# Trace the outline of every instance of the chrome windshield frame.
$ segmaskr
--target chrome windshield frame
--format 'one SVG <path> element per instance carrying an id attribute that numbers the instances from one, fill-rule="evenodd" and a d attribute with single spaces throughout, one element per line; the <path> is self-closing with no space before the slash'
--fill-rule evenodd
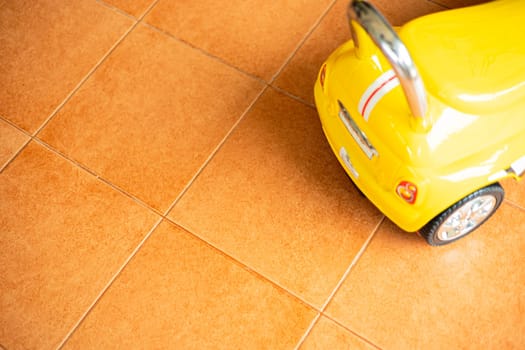
<path id="1" fill-rule="evenodd" d="M 355 47 L 359 49 L 359 43 L 356 31 L 354 27 L 354 23 L 359 24 L 366 32 L 388 60 L 396 74 L 403 90 L 410 109 L 413 115 L 424 120 L 428 110 L 426 90 L 418 70 L 408 50 L 392 27 L 376 8 L 366 1 L 362 0 L 352 0 L 348 8 L 348 16 L 351 32 Z"/>

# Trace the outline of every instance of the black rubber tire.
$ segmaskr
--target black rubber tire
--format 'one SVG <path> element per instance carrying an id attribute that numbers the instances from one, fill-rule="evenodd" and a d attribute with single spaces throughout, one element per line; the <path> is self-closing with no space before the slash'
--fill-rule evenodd
<path id="1" fill-rule="evenodd" d="M 419 230 L 419 234 L 427 241 L 427 243 L 433 246 L 442 246 L 453 242 L 466 236 L 482 225 L 485 222 L 493 215 L 502 203 L 504 196 L 504 190 L 498 182 L 480 189 L 467 196 L 460 200 L 438 215 L 422 228 Z M 495 197 L 496 203 L 490 214 L 482 221 L 467 232 L 451 240 L 443 240 L 438 237 L 438 234 L 440 227 L 449 217 L 466 203 L 479 196 L 487 196 L 487 195 Z"/>

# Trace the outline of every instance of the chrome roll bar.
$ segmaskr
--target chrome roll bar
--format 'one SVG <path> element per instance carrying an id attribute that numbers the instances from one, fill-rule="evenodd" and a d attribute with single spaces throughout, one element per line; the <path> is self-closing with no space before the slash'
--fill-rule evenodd
<path id="1" fill-rule="evenodd" d="M 391 65 L 399 80 L 405 95 L 407 101 L 413 115 L 424 119 L 427 112 L 427 100 L 425 88 L 423 82 L 411 56 L 406 47 L 392 27 L 382 15 L 369 3 L 364 0 L 352 0 L 348 8 L 348 16 L 353 40 L 356 48 L 359 48 L 359 43 L 356 31 L 354 27 L 354 22 L 360 25 L 370 37 L 384 55 Z"/>

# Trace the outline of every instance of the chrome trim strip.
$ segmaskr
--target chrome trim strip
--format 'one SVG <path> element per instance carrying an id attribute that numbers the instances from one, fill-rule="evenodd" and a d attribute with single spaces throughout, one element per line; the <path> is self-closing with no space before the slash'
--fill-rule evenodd
<path id="1" fill-rule="evenodd" d="M 525 175 L 525 156 L 523 156 L 512 163 L 510 167 L 507 171 L 507 172 L 511 172 L 515 174 L 518 177 L 523 177 L 521 176 Z"/>
<path id="2" fill-rule="evenodd" d="M 359 174 L 353 165 L 347 152 L 345 148 L 343 147 L 340 148 L 339 154 L 344 163 L 348 169 L 354 176 L 356 179 L 359 178 Z"/>
<path id="3" fill-rule="evenodd" d="M 425 87 L 413 60 L 406 47 L 386 19 L 381 15 L 377 9 L 367 2 L 363 0 L 352 0 L 348 8 L 348 16 L 354 45 L 358 48 L 359 44 L 356 32 L 352 22 L 357 22 L 368 34 L 372 40 L 380 49 L 392 66 L 399 80 L 404 92 L 407 101 L 413 115 L 425 119 L 427 112 L 427 99 Z"/>
<path id="4" fill-rule="evenodd" d="M 341 101 L 338 100 L 339 108 L 339 117 L 342 121 L 348 131 L 364 153 L 366 154 L 369 159 L 371 159 L 379 154 L 370 142 L 363 131 L 360 129 L 349 113 L 344 106 Z"/>

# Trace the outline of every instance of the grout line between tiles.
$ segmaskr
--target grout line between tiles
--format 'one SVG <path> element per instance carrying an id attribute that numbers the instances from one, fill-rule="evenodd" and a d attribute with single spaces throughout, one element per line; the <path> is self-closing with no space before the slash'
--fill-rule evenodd
<path id="1" fill-rule="evenodd" d="M 323 316 L 327 317 L 325 312 L 329 304 L 332 300 L 341 287 L 348 277 L 352 270 L 360 259 L 366 250 L 377 233 L 380 227 L 385 220 L 385 216 L 382 216 L 378 223 L 374 228 L 371 233 L 353 259 L 345 272 L 338 283 L 321 308 L 321 312 L 319 316 Z M 351 333 L 355 336 L 369 344 L 377 348 L 377 346 L 359 334 L 352 330 L 347 327 L 342 327 Z M 301 339 L 302 342 L 298 343 L 295 349 L 298 349 L 304 342 L 307 338 L 311 332 L 315 324 L 312 324 L 305 332 L 305 333 Z M 328 317 L 330 319 L 334 321 L 332 318 Z M 341 325 L 338 321 L 337 324 Z"/>
<path id="2" fill-rule="evenodd" d="M 298 343 L 294 349 L 295 350 L 300 349 L 319 321 L 321 317 L 324 317 L 337 325 L 362 341 L 375 348 L 379 350 L 383 349 L 371 341 L 364 337 L 358 334 L 337 320 L 323 313 L 319 313 L 314 319 L 303 335 Z"/>
<path id="3" fill-rule="evenodd" d="M 106 54 L 81 81 L 34 134 L 30 135 L 30 139 L 21 149 L 25 148 L 32 140 L 34 140 L 51 151 L 92 175 L 97 179 L 146 208 L 152 211 L 160 217 L 143 239 L 119 269 L 115 273 L 77 322 L 66 335 L 58 347 L 59 349 L 63 347 L 68 340 L 118 277 L 124 269 L 138 252 L 163 220 L 168 220 L 166 217 L 171 210 L 176 204 L 215 155 L 240 123 L 267 89 L 269 86 L 265 81 L 261 90 L 230 130 L 212 152 L 208 158 L 166 211 L 162 214 L 137 198 L 102 177 L 92 170 L 61 153 L 37 138 L 39 133 L 72 97 L 84 83 L 98 68 L 125 38 L 141 23 L 143 18 L 148 14 L 158 1 L 154 1 L 150 6 L 136 23 L 133 24 L 126 32 L 112 47 Z M 290 294 L 308 307 L 312 307 L 310 304 L 281 286 L 270 281 L 268 281 L 289 295 Z M 245 269 L 260 277 L 266 279 L 248 266 L 219 250 L 223 254 L 224 254 Z M 188 232 L 202 241 L 202 239 L 189 231 Z M 205 241 L 204 242 L 217 250 L 217 248 Z M 248 73 L 239 71 L 244 74 Z"/>
<path id="4" fill-rule="evenodd" d="M 430 3 L 443 7 L 445 9 L 450 9 L 452 8 L 448 6 L 437 1 L 430 0 L 426 0 Z"/>
<path id="5" fill-rule="evenodd" d="M 83 85 L 98 69 L 108 58 L 123 41 L 138 25 L 141 21 L 135 21 L 125 32 L 112 46 L 102 57 L 79 82 L 65 98 L 46 119 L 40 126 L 31 136 L 36 137 L 49 123 L 56 115 L 69 101 L 77 92 Z"/>
<path id="6" fill-rule="evenodd" d="M 262 78 L 241 69 L 218 56 L 214 55 L 195 45 L 170 33 L 147 22 L 143 22 L 143 24 L 151 29 L 169 37 L 170 38 L 179 42 L 199 52 L 205 56 L 222 64 L 234 70 L 243 75 L 253 79 L 264 85 L 273 89 L 291 98 L 304 105 L 313 109 L 316 109 L 315 105 L 293 94 L 288 91 L 276 86 L 271 83 L 266 81 Z M 289 57 L 281 68 L 277 73 L 275 77 L 277 77 L 285 66 L 289 63 L 289 61 L 300 47 L 303 45 L 304 41 L 301 41 L 298 48 L 294 50 L 292 56 Z M 312 32 L 308 32 L 306 36 L 307 38 Z M 314 31 L 315 29 L 317 26 L 314 27 Z"/>
<path id="7" fill-rule="evenodd" d="M 57 150 L 38 138 L 37 136 L 53 118 L 73 96 L 80 88 L 95 72 L 100 66 L 122 42 L 141 22 L 145 16 L 149 13 L 159 0 L 154 0 L 138 20 L 133 17 L 129 17 L 135 22 L 114 44 L 98 62 L 94 66 L 88 73 L 75 87 L 57 107 L 37 130 L 32 134 L 19 127 L 7 119 L 0 116 L 1 119 L 30 137 L 10 159 L 4 164 L 0 166 L 0 173 L 2 173 L 15 158 L 28 146 L 31 141 L 35 141 L 47 149 L 87 172 L 96 178 L 120 193 L 131 199 L 138 204 L 158 215 L 163 216 L 158 210 L 150 206 L 133 195 L 120 188 L 104 178 L 93 170 L 74 160 Z M 99 0 L 97 0 L 100 4 L 116 11 L 117 9 Z"/>
<path id="8" fill-rule="evenodd" d="M 273 85 L 262 78 L 252 73 L 243 70 L 222 58 L 211 53 L 183 39 L 178 37 L 171 33 L 155 26 L 147 22 L 141 22 L 141 24 L 151 29 L 183 44 L 199 52 L 205 56 L 222 64 L 234 70 L 243 75 L 253 79 L 266 86 L 270 87 L 307 106 L 315 109 L 314 104 L 303 99 L 279 87 Z M 300 47 L 303 45 L 305 40 L 300 42 L 298 47 L 286 61 L 276 74 L 276 78 L 285 66 L 289 63 L 289 61 Z M 306 38 L 310 35 L 313 30 L 317 27 L 319 23 L 316 23 L 313 29 L 307 33 Z M 335 2 L 329 6 L 328 12 Z M 327 14 L 323 13 L 322 18 Z"/>
<path id="9" fill-rule="evenodd" d="M 253 79 L 264 85 L 273 89 L 309 107 L 314 109 L 316 108 L 314 104 L 303 99 L 293 94 L 288 91 L 276 86 L 271 83 L 266 81 L 262 78 L 241 69 L 218 56 L 214 55 L 195 45 L 170 33 L 147 22 L 143 22 L 143 25 L 148 27 L 153 30 L 158 32 L 191 48 L 199 52 L 207 57 L 220 63 L 234 70 L 243 75 Z M 283 66 L 284 67 L 288 64 L 289 58 L 288 58 Z M 280 68 L 276 76 L 282 72 Z M 301 42 L 299 47 L 305 42 Z M 307 38 L 310 33 L 310 31 L 307 35 Z M 294 53 L 298 50 L 294 50 Z"/>
<path id="10" fill-rule="evenodd" d="M 69 162 L 73 165 L 77 167 L 86 172 L 97 179 L 98 179 L 102 178 L 94 171 L 82 164 L 69 157 L 58 150 L 55 149 L 51 146 L 45 142 L 37 138 L 32 139 L 32 140 L 48 150 L 49 151 Z"/>
<path id="11" fill-rule="evenodd" d="M 317 313 L 316 317 L 313 319 L 309 326 L 306 330 L 303 335 L 300 339 L 297 344 L 294 348 L 294 350 L 299 350 L 300 348 L 306 340 L 308 336 L 311 332 L 320 319 L 321 317 L 321 313 Z"/>
<path id="12" fill-rule="evenodd" d="M 61 349 L 70 338 L 84 320 L 98 303 L 103 296 L 115 281 L 124 269 L 135 256 L 142 247 L 153 233 L 156 230 L 163 220 L 161 216 L 145 236 L 128 257 L 117 271 L 113 275 L 108 282 L 102 289 L 91 304 L 76 323 L 73 326 L 61 342 L 57 347 L 57 349 Z"/>
<path id="13" fill-rule="evenodd" d="M 167 217 L 163 218 L 168 222 L 182 229 L 193 236 L 200 241 L 205 244 L 218 253 L 230 259 L 233 263 L 237 264 L 247 271 L 254 275 L 256 277 L 270 284 L 282 292 L 296 299 L 301 303 L 315 311 L 321 314 L 321 309 L 305 299 L 293 291 L 280 284 L 279 282 L 273 280 L 241 260 L 235 257 L 230 254 L 206 239 L 206 238 L 200 235 L 184 225 L 173 220 Z"/>
<path id="14" fill-rule="evenodd" d="M 167 36 L 199 52 L 205 56 L 216 61 L 233 69 L 239 73 L 243 75 L 251 78 L 256 80 L 265 85 L 270 85 L 264 79 L 254 74 L 245 71 L 236 66 L 220 57 L 213 54 L 183 39 L 178 37 L 171 33 L 155 26 L 147 22 L 142 22 L 144 25 L 157 32 Z"/>
<path id="15" fill-rule="evenodd" d="M 347 269 L 334 289 L 327 299 L 321 310 L 324 313 L 335 295 L 338 292 L 342 285 L 349 275 L 351 271 L 355 266 L 370 244 L 373 238 L 376 234 L 382 224 L 385 220 L 385 216 L 382 216 L 378 223 L 362 246 L 353 259 Z"/>
<path id="16" fill-rule="evenodd" d="M 139 15 L 139 22 L 145 23 L 143 21 L 143 20 L 151 11 L 157 4 L 160 0 L 154 0 L 150 5 L 144 12 L 140 17 Z"/>
<path id="17" fill-rule="evenodd" d="M 30 137 L 33 135 L 27 131 L 20 127 L 16 124 L 11 121 L 5 117 L 1 115 L 0 116 L 0 120 L 8 124 L 19 131 L 25 134 L 26 136 Z"/>
<path id="18" fill-rule="evenodd" d="M 253 106 L 257 103 L 263 94 L 268 90 L 269 86 L 265 85 L 252 101 L 233 125 L 227 133 L 218 144 L 212 151 L 208 157 L 199 168 L 195 173 L 193 177 L 189 180 L 185 187 L 179 193 L 175 199 L 165 212 L 164 216 L 168 217 L 167 216 L 180 200 L 186 193 L 193 184 L 195 180 L 199 177 L 202 172 L 208 165 L 222 147 L 233 133 L 248 113 L 252 110 Z"/>
<path id="19" fill-rule="evenodd" d="M 323 317 L 333 322 L 342 328 L 366 343 L 371 346 L 379 350 L 380 350 L 384 349 L 382 348 L 371 341 L 352 330 L 342 323 L 336 319 L 328 315 L 324 314 L 323 313 Z"/>
<path id="20" fill-rule="evenodd" d="M 372 347 L 381 350 L 383 349 L 372 342 L 365 338 L 357 334 L 353 331 L 338 321 L 326 315 L 319 313 L 314 319 L 309 326 L 294 349 L 295 350 L 299 350 L 302 346 L 312 331 L 319 321 L 322 316 L 329 320 L 333 322 L 340 327 L 353 335 Z"/>
<path id="21" fill-rule="evenodd" d="M 13 162 L 16 157 L 25 149 L 32 139 L 32 138 L 31 134 L 26 131 L 15 124 L 9 120 L 5 118 L 0 115 L 0 119 L 16 129 L 28 137 L 29 137 L 29 139 L 23 143 L 20 147 L 7 161 L 0 165 L 0 174 L 6 169 L 11 162 Z"/>
<path id="22" fill-rule="evenodd" d="M 319 25 L 329 12 L 335 5 L 338 0 L 333 0 L 331 4 L 329 4 L 325 10 L 314 23 L 310 29 L 307 32 L 299 43 L 287 58 L 270 80 L 269 84 L 272 85 L 285 68 L 296 54 Z"/>
<path id="23" fill-rule="evenodd" d="M 191 186 L 193 182 L 199 175 L 235 130 L 237 126 L 244 118 L 267 89 L 272 87 L 265 86 L 233 126 L 228 133 L 218 145 L 198 171 L 166 212 L 162 214 L 134 196 L 103 178 L 94 171 L 75 161 L 69 158 L 37 138 L 34 138 L 34 141 L 76 166 L 85 171 L 118 192 L 124 195 L 145 208 L 150 210 L 160 216 L 158 221 L 149 232 L 142 242 L 136 248 L 120 269 L 116 272 L 114 276 L 81 318 L 63 341 L 60 346 L 63 346 L 67 340 L 74 332 L 111 285 L 128 263 L 137 253 L 152 233 L 164 219 L 165 220 L 181 228 L 207 245 L 214 250 L 221 254 L 262 280 L 266 281 L 284 293 L 296 299 L 321 315 L 328 304 L 328 300 L 321 309 L 286 287 L 262 274 L 248 264 L 232 256 L 204 238 L 194 232 L 190 229 L 174 221 L 167 217 L 169 213 L 184 194 Z M 356 261 L 362 254 L 379 226 L 384 219 L 382 219 L 353 260 L 350 266 L 354 266 Z M 329 301 L 348 274 L 350 269 L 349 268 L 334 291 L 330 296 Z M 314 325 L 313 322 L 304 336 L 305 340 Z"/>
<path id="24" fill-rule="evenodd" d="M 521 210 L 525 211 L 525 207 L 521 205 L 520 204 L 508 199 L 504 199 L 504 203 L 505 203 L 511 206 L 520 210 Z"/>
<path id="25" fill-rule="evenodd" d="M 117 13 L 135 21 L 139 22 L 144 16 L 144 15 L 148 13 L 150 9 L 149 7 L 145 10 L 144 14 L 142 14 L 138 16 L 137 17 L 127 12 L 112 4 L 107 2 L 104 0 L 94 0 L 97 2 L 102 6 L 103 6 Z M 154 2 L 155 4 L 159 1 L 158 0 Z"/>
<path id="26" fill-rule="evenodd" d="M 10 157 L 9 157 L 7 161 L 0 165 L 0 174 L 7 168 L 9 164 L 13 162 L 15 158 L 17 158 L 20 153 L 25 149 L 30 142 L 31 142 L 32 138 L 29 138 L 28 140 L 24 142 L 14 154 Z"/>
<path id="27" fill-rule="evenodd" d="M 114 281 L 129 262 L 137 253 L 144 244 L 147 239 L 163 220 L 163 219 L 181 228 L 207 245 L 211 248 L 261 279 L 267 282 L 295 299 L 319 313 L 307 329 L 296 348 L 299 348 L 306 339 L 321 316 L 326 317 L 372 346 L 377 347 L 375 344 L 348 328 L 343 324 L 324 313 L 329 303 L 333 298 L 356 264 L 368 247 L 380 226 L 386 218 L 383 216 L 352 261 L 349 267 L 321 309 L 317 307 L 292 291 L 264 275 L 240 260 L 230 255 L 188 228 L 166 217 L 183 194 L 189 189 L 191 183 L 187 185 L 184 191 L 179 195 L 177 200 L 166 211 L 164 215 L 135 197 L 106 180 L 90 169 L 60 153 L 44 142 L 35 138 L 34 141 L 95 177 L 117 191 L 160 216 L 158 221 L 143 240 L 110 281 L 72 330 L 67 336 L 68 339 L 94 306 Z M 192 181 L 196 179 L 202 171 L 234 131 L 238 125 L 268 87 L 267 85 L 253 101 L 212 153 L 208 159 L 194 177 Z M 515 203 L 508 200 L 504 200 L 510 205 L 519 209 L 525 210 Z M 60 346 L 65 344 L 66 339 Z"/>
<path id="28" fill-rule="evenodd" d="M 271 85 L 271 88 L 297 101 L 298 102 L 303 104 L 308 107 L 317 111 L 315 104 L 311 103 L 300 97 L 293 94 L 288 91 L 274 85 Z"/>
<path id="29" fill-rule="evenodd" d="M 120 193 L 131 199 L 135 202 L 161 216 L 139 244 L 116 272 L 85 312 L 77 322 L 66 335 L 57 348 L 61 349 L 71 336 L 76 330 L 91 311 L 129 263 L 142 247 L 164 219 L 164 215 L 162 215 L 156 210 L 132 195 L 121 189 L 117 186 L 103 178 L 88 168 L 83 166 L 79 163 L 72 160 L 56 151 L 54 152 L 75 164 L 89 173 L 93 174 L 96 178 Z M 95 72 L 99 68 L 124 40 L 138 25 L 142 23 L 146 15 L 155 7 L 159 0 L 154 0 L 138 19 L 131 16 L 117 8 L 109 5 L 102 1 L 98 2 L 111 8 L 115 11 L 122 14 L 135 21 L 135 22 L 108 51 L 81 81 L 34 134 L 32 137 L 36 139 L 36 135 L 43 129 L 58 112 L 72 97 L 80 88 Z M 46 145 L 42 141 L 41 145 Z"/>
<path id="30" fill-rule="evenodd" d="M 103 0 L 94 0 L 97 2 L 102 6 L 103 6 L 128 18 L 134 21 L 139 21 L 141 17 L 140 15 L 138 18 L 111 4 Z"/>
<path id="31" fill-rule="evenodd" d="M 166 212 L 162 214 L 142 201 L 113 184 L 100 176 L 94 171 L 71 159 L 36 137 L 32 140 L 69 162 L 90 174 L 113 189 L 124 195 L 140 205 L 160 216 L 158 220 L 145 237 L 134 250 L 121 267 L 120 267 L 79 320 L 68 333 L 58 348 L 63 347 L 67 341 L 72 335 L 118 277 L 123 270 L 138 252 L 163 220 L 181 228 L 194 237 L 205 244 L 218 253 L 224 256 L 256 277 L 272 285 L 282 292 L 315 311 L 320 315 L 321 309 L 304 299 L 299 295 L 277 282 L 267 277 L 249 265 L 227 253 L 191 230 L 176 222 L 167 217 L 172 208 L 178 200 L 191 185 L 191 182 L 196 179 L 233 132 L 235 131 L 236 127 L 249 112 L 265 91 L 271 87 L 265 86 L 238 120 L 195 175 L 192 180 L 181 193 L 178 198 Z"/>
<path id="32" fill-rule="evenodd" d="M 116 185 L 110 181 L 104 178 L 95 171 L 67 156 L 46 143 L 38 138 L 34 138 L 33 141 L 39 144 L 47 149 L 51 152 L 60 157 L 94 177 L 98 180 L 126 197 L 130 199 L 137 204 L 159 216 L 163 217 L 163 214 L 161 212 L 147 204 L 137 197 Z"/>

